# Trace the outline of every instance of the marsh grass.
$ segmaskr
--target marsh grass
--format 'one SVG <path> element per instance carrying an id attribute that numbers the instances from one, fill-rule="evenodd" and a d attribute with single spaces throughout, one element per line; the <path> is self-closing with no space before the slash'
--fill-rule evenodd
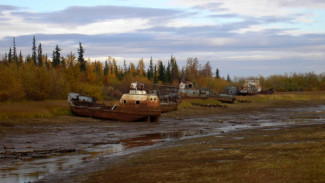
<path id="1" fill-rule="evenodd" d="M 233 104 L 221 104 L 227 107 L 225 108 L 209 108 L 191 105 L 194 103 L 209 104 L 220 104 L 217 100 L 213 98 L 203 99 L 183 99 L 179 105 L 177 110 L 172 112 L 163 114 L 163 116 L 167 117 L 176 118 L 185 116 L 186 117 L 201 116 L 215 114 L 236 113 L 241 112 L 243 113 L 261 111 L 270 108 L 285 108 L 292 107 L 316 105 L 325 103 L 325 91 L 316 91 L 312 92 L 289 92 L 277 93 L 270 95 L 239 96 L 235 96 L 237 100 L 250 101 L 250 103 L 241 103 L 237 101 Z"/>
<path id="2" fill-rule="evenodd" d="M 21 119 L 38 118 L 42 118 L 53 117 L 59 115 L 64 115 L 71 114 L 68 104 L 66 100 L 48 100 L 46 101 L 34 101 L 14 102 L 10 102 L 0 103 L 0 119 L 1 121 L 10 120 Z"/>
<path id="3" fill-rule="evenodd" d="M 254 182 L 325 182 L 325 125 L 316 125 L 290 128 L 278 130 L 251 130 L 226 134 L 222 137 L 207 137 L 188 140 L 184 141 L 178 147 L 162 148 L 153 150 L 125 160 L 123 162 L 101 171 L 87 175 L 87 182 L 91 183 L 94 182 L 100 183 L 105 182 Z"/>
<path id="4" fill-rule="evenodd" d="M 251 103 L 243 103 L 235 102 L 235 104 L 221 104 L 227 108 L 209 108 L 191 105 L 194 103 L 207 104 L 220 104 L 220 102 L 213 98 L 203 99 L 184 99 L 179 105 L 177 110 L 172 112 L 163 114 L 166 117 L 187 117 L 203 115 L 223 113 L 240 112 L 254 111 L 274 107 L 288 107 L 300 105 L 311 105 L 321 103 L 325 103 L 325 92 L 321 91 L 317 92 L 295 92 L 277 93 L 270 95 L 241 96 L 236 96 L 237 99 L 251 101 Z M 8 102 L 0 103 L 0 120 L 2 121 L 18 119 L 43 118 L 54 117 L 60 115 L 70 115 L 71 113 L 68 104 L 66 100 L 47 100 L 45 101 L 34 101 L 12 102 Z M 111 101 L 100 101 L 100 103 L 104 103 L 110 105 L 118 104 L 119 100 L 113 100 Z"/>

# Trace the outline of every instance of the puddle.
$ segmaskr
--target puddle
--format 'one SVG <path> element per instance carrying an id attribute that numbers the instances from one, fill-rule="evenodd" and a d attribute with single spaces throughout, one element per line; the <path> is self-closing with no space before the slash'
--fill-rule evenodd
<path id="1" fill-rule="evenodd" d="M 76 152 L 57 155 L 46 158 L 36 159 L 32 159 L 24 160 L 6 164 L 7 165 L 0 165 L 0 178 L 1 182 L 5 182 L 12 183 L 10 182 L 25 183 L 32 182 L 36 180 L 40 179 L 46 175 L 62 170 L 67 169 L 71 169 L 76 168 L 82 163 L 89 161 L 102 155 L 107 155 L 122 152 L 132 148 L 140 147 L 149 146 L 166 141 L 171 140 L 183 138 L 185 133 L 181 132 L 173 132 L 171 133 L 159 133 L 142 135 L 138 137 L 121 140 L 120 143 L 109 144 L 91 145 Z"/>
<path id="2" fill-rule="evenodd" d="M 84 146 L 76 152 L 52 156 L 47 158 L 23 160 L 10 162 L 4 165 L 0 165 L 0 178 L 1 182 L 15 182 L 19 183 L 32 182 L 52 173 L 62 170 L 72 170 L 98 157 L 103 156 L 111 155 L 127 151 L 131 149 L 151 146 L 168 141 L 184 139 L 210 135 L 214 135 L 217 137 L 222 137 L 222 133 L 226 133 L 231 131 L 258 128 L 271 127 L 264 130 L 273 130 L 292 125 L 317 124 L 325 122 L 325 104 L 318 107 L 314 107 L 290 109 L 280 109 L 264 113 L 250 114 L 242 114 L 231 116 L 214 116 L 203 118 L 199 118 L 185 119 L 180 122 L 179 120 L 175 122 L 166 120 L 162 120 L 163 127 L 155 129 L 150 129 L 154 133 L 140 135 L 134 138 L 128 138 L 122 139 L 113 144 L 81 144 Z M 114 138 L 114 133 L 106 133 L 106 136 Z M 162 130 L 169 133 L 157 133 L 157 131 Z M 226 162 L 230 160 L 217 160 L 217 162 Z M 239 141 L 244 137 L 234 137 Z M 212 149 L 215 151 L 220 151 L 224 149 Z M 148 133 L 149 129 L 143 130 Z M 172 125 L 179 125 L 177 128 Z M 116 133 L 122 133 L 118 131 Z"/>

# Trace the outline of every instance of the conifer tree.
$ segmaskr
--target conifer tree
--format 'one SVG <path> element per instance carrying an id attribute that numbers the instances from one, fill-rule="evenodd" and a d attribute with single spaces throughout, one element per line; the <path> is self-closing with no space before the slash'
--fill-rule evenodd
<path id="1" fill-rule="evenodd" d="M 105 77 L 108 73 L 108 69 L 109 71 L 107 60 L 105 61 L 104 70 L 103 70 Z"/>
<path id="2" fill-rule="evenodd" d="M 20 66 L 23 62 L 23 57 L 21 51 L 20 50 L 19 56 L 18 63 Z"/>
<path id="3" fill-rule="evenodd" d="M 165 82 L 165 68 L 162 62 L 163 61 L 158 61 L 159 65 L 158 70 L 158 80 L 163 81 L 161 82 Z"/>
<path id="4" fill-rule="evenodd" d="M 83 47 L 82 48 L 82 44 L 83 43 L 79 42 L 78 55 L 78 61 L 80 64 L 80 70 L 84 72 L 86 71 L 86 65 L 84 57 L 84 51 L 85 51 Z"/>
<path id="5" fill-rule="evenodd" d="M 218 67 L 216 70 L 216 76 L 215 76 L 218 80 L 220 77 L 220 75 Z"/>
<path id="6" fill-rule="evenodd" d="M 45 63 L 47 68 L 49 68 L 50 67 L 48 59 L 48 56 L 46 52 L 45 59 Z"/>
<path id="7" fill-rule="evenodd" d="M 66 68 L 66 59 L 63 57 L 61 57 L 60 61 L 60 65 L 62 68 Z"/>
<path id="8" fill-rule="evenodd" d="M 41 42 L 38 47 L 38 54 L 37 58 L 38 62 L 38 66 L 42 67 L 43 63 L 42 58 L 42 47 Z"/>
<path id="9" fill-rule="evenodd" d="M 36 47 L 36 43 L 35 36 L 33 36 L 33 40 L 32 53 L 32 59 L 35 65 L 37 65 L 37 60 Z"/>
<path id="10" fill-rule="evenodd" d="M 8 58 L 7 53 L 5 53 L 3 61 L 6 62 L 8 62 Z"/>
<path id="11" fill-rule="evenodd" d="M 154 83 L 156 84 L 158 82 L 157 71 L 157 65 L 155 65 L 154 70 Z"/>
<path id="12" fill-rule="evenodd" d="M 126 73 L 128 69 L 127 68 L 126 61 L 125 59 L 123 64 L 124 70 L 124 75 Z"/>
<path id="13" fill-rule="evenodd" d="M 170 66 L 171 68 L 170 63 L 169 61 L 168 63 L 165 76 L 165 81 L 169 83 L 171 83 L 172 79 L 171 75 L 171 71 Z"/>
<path id="14" fill-rule="evenodd" d="M 231 79 L 228 73 L 227 76 L 227 81 L 230 82 L 231 82 Z"/>
<path id="15" fill-rule="evenodd" d="M 57 44 L 56 47 L 54 51 L 53 52 L 52 63 L 54 68 L 60 66 L 60 58 L 61 60 L 60 51 L 62 50 Z"/>
<path id="16" fill-rule="evenodd" d="M 175 80 L 179 80 L 179 71 L 178 66 L 176 60 L 176 58 L 172 56 L 171 57 L 171 62 L 170 60 L 171 64 L 171 82 Z"/>
<path id="17" fill-rule="evenodd" d="M 12 55 L 12 51 L 11 47 L 10 47 L 8 55 L 8 62 L 11 63 L 12 63 L 13 60 Z"/>
<path id="18" fill-rule="evenodd" d="M 148 69 L 147 74 L 148 81 L 149 79 L 150 81 L 153 77 L 154 71 L 153 65 L 153 61 L 152 57 L 151 57 Z"/>
<path id="19" fill-rule="evenodd" d="M 16 49 L 15 36 L 13 39 L 13 51 L 12 58 L 15 63 L 18 64 L 18 58 L 17 54 Z"/>

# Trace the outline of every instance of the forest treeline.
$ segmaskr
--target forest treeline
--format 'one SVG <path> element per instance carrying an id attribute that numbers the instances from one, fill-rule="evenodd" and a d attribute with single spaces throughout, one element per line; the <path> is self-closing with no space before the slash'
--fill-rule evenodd
<path id="1" fill-rule="evenodd" d="M 4 53 L 0 61 L 0 101 L 38 100 L 51 99 L 66 99 L 68 92 L 76 92 L 92 96 L 98 100 L 114 98 L 119 98 L 123 93 L 128 92 L 130 83 L 136 81 L 144 83 L 147 89 L 152 89 L 154 84 L 163 84 L 167 85 L 178 86 L 179 81 L 193 81 L 197 88 L 209 88 L 217 92 L 224 92 L 225 86 L 230 85 L 240 86 L 243 83 L 245 78 L 236 78 L 232 82 L 228 74 L 227 78 L 220 78 L 219 69 L 216 69 L 214 73 L 209 62 L 201 66 L 198 59 L 189 57 L 187 60 L 186 65 L 180 68 L 175 57 L 171 56 L 166 66 L 161 60 L 155 61 L 151 58 L 147 69 L 145 66 L 144 59 L 140 59 L 136 64 L 132 62 L 127 65 L 125 60 L 123 65 L 117 64 L 115 58 L 109 57 L 103 62 L 95 60 L 84 59 L 85 50 L 80 42 L 77 51 L 77 55 L 71 52 L 65 56 L 61 56 L 61 49 L 57 44 L 50 59 L 47 54 L 43 54 L 41 42 L 37 48 L 35 38 L 33 36 L 32 51 L 31 55 L 24 56 L 16 51 L 15 38 L 13 40 L 13 48 L 10 47 L 8 53 Z M 276 75 L 268 77 L 248 78 L 251 79 L 259 79 L 263 88 L 273 88 L 277 91 L 325 90 L 325 75 L 312 73 L 292 73 L 294 74 Z"/>

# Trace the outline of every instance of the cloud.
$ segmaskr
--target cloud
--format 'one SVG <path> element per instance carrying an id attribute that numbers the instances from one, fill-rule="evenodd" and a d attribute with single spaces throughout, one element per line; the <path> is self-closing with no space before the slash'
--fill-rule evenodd
<path id="1" fill-rule="evenodd" d="M 18 10 L 19 8 L 14 6 L 6 5 L 1 5 L 0 3 L 0 14 L 1 16 L 3 12 L 6 11 Z"/>
<path id="2" fill-rule="evenodd" d="M 248 0 L 244 1 L 232 0 L 203 0 L 199 1 L 193 0 L 174 0 L 173 3 L 180 6 L 184 6 L 196 8 L 205 9 L 213 12 L 217 12 L 225 14 L 233 14 L 245 16 L 252 16 L 257 17 L 266 16 L 281 17 L 289 15 L 289 14 L 294 13 L 293 9 L 297 8 L 302 9 L 325 9 L 325 2 L 320 0 L 312 0 L 308 1 L 304 0 L 271 0 L 273 1 L 265 0 Z"/>
<path id="3" fill-rule="evenodd" d="M 78 25 L 78 26 L 87 24 L 100 22 L 109 20 L 124 19 L 169 19 L 183 15 L 184 15 L 184 12 L 176 10 L 163 9 L 149 8 L 131 7 L 117 6 L 98 6 L 92 7 L 72 6 L 74 7 L 69 7 L 61 11 L 49 12 L 44 13 L 22 12 L 12 12 L 13 15 L 21 17 L 24 17 L 25 20 L 32 22 L 44 23 L 63 24 L 74 25 Z"/>
<path id="4" fill-rule="evenodd" d="M 325 33 L 321 31 L 317 33 L 305 31 L 299 27 L 298 23 L 315 24 L 313 13 L 306 11 L 301 11 L 291 8 L 303 6 L 300 0 L 296 5 L 288 1 L 275 0 L 270 3 L 263 1 L 248 0 L 245 6 L 242 2 L 229 0 L 225 1 L 220 0 L 184 1 L 173 1 L 183 4 L 183 8 L 175 9 L 169 9 L 111 6 L 97 6 L 89 7 L 73 6 L 60 11 L 46 12 L 28 12 L 21 8 L 0 6 L 0 22 L 3 26 L 0 30 L 0 56 L 7 52 L 12 44 L 12 36 L 16 37 L 17 50 L 22 52 L 25 56 L 31 53 L 32 38 L 35 34 L 37 43 L 42 43 L 44 53 L 50 57 L 57 43 L 62 49 L 62 55 L 66 55 L 71 52 L 77 53 L 78 43 L 82 42 L 85 49 L 85 57 L 106 59 L 109 55 L 118 58 L 118 62 L 129 61 L 136 61 L 140 58 L 148 58 L 152 56 L 156 59 L 168 60 L 173 53 L 181 64 L 185 64 L 187 57 L 198 57 L 202 64 L 209 60 L 214 68 L 224 65 L 226 71 L 234 75 L 242 69 L 249 73 L 253 73 L 253 68 L 262 68 L 263 72 L 267 72 L 265 68 L 272 69 L 294 63 L 294 61 L 302 65 L 319 63 L 325 59 Z M 322 2 L 313 0 L 305 7 L 314 7 L 318 2 L 321 9 Z M 275 7 L 279 9 L 271 10 Z M 315 71 L 320 69 L 315 67 Z"/>

